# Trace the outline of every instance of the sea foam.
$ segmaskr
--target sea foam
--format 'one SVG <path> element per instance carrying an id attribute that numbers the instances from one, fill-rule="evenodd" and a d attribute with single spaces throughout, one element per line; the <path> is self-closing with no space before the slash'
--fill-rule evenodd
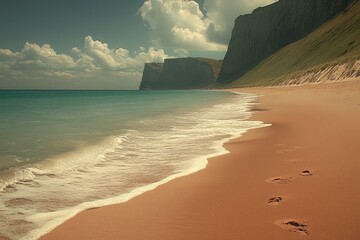
<path id="1" fill-rule="evenodd" d="M 125 202 L 132 198 L 155 188 L 176 178 L 188 175 L 204 169 L 208 163 L 207 159 L 227 152 L 222 146 L 224 142 L 241 135 L 249 129 L 267 126 L 261 122 L 247 120 L 250 115 L 250 110 L 256 97 L 249 94 L 235 94 L 228 97 L 218 104 L 196 109 L 196 111 L 190 111 L 152 117 L 143 119 L 133 124 L 131 128 L 116 136 L 110 136 L 95 144 L 83 147 L 69 153 L 58 155 L 18 170 L 4 190 L 2 196 L 4 218 L 0 217 L 0 230 L 6 229 L 7 225 L 21 220 L 23 224 L 18 225 L 17 228 L 3 233 L 11 238 L 36 239 L 49 232 L 57 226 L 82 211 L 88 209 Z M 14 212 L 21 213 L 17 216 Z"/>

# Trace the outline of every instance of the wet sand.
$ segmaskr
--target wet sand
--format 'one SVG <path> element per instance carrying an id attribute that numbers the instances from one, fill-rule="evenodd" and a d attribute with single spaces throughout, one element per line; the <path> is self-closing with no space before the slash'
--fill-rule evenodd
<path id="1" fill-rule="evenodd" d="M 360 78 L 350 81 L 293 87 L 237 89 L 241 92 L 252 92 L 260 95 L 252 118 L 273 125 L 269 127 L 252 130 L 242 136 L 223 145 L 231 153 L 210 159 L 207 168 L 194 174 L 176 179 L 149 192 L 143 194 L 125 203 L 84 211 L 46 235 L 41 239 L 122 239 L 135 240 L 154 239 L 152 240 L 217 239 L 225 240 L 240 239 L 254 240 L 261 239 L 313 239 L 319 240 L 360 239 L 360 229 L 358 225 L 360 216 Z"/>

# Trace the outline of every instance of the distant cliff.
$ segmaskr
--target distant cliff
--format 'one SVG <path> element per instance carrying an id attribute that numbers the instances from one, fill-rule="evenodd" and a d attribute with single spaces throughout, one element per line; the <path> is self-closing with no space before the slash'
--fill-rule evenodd
<path id="1" fill-rule="evenodd" d="M 203 88 L 216 81 L 220 70 L 222 61 L 204 58 L 177 58 L 173 59 L 166 59 L 163 64 L 161 63 L 145 63 L 142 80 L 139 88 L 140 90 L 153 89 L 155 90 L 160 89 L 194 89 Z"/>
<path id="2" fill-rule="evenodd" d="M 256 9 L 250 14 L 239 16 L 236 20 L 232 35 L 219 77 L 219 82 L 226 82 L 235 80 L 239 78 L 257 65 L 263 60 L 287 45 L 296 41 L 304 37 L 335 16 L 346 9 L 347 5 L 357 0 L 281 0 L 268 6 Z"/>
<path id="3" fill-rule="evenodd" d="M 158 85 L 160 81 L 160 77 L 163 69 L 163 63 L 145 63 L 143 73 L 142 81 L 141 81 L 139 89 L 141 90 L 150 89 L 155 85 Z"/>

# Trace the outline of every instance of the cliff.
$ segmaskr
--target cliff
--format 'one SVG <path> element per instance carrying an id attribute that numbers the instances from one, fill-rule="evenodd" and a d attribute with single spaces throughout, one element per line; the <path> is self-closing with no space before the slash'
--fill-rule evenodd
<path id="1" fill-rule="evenodd" d="M 142 80 L 139 88 L 140 90 L 151 89 L 151 86 L 154 85 L 158 84 L 160 81 L 160 77 L 163 70 L 163 64 L 161 63 L 145 63 L 144 68 Z"/>
<path id="2" fill-rule="evenodd" d="M 168 89 L 194 89 L 203 88 L 216 81 L 221 67 L 221 61 L 204 58 L 177 58 L 173 59 L 166 59 L 163 64 L 159 63 L 146 63 L 144 67 L 143 75 L 139 90 L 153 89 L 155 90 Z"/>
<path id="3" fill-rule="evenodd" d="M 340 80 L 360 76 L 360 67 L 359 63 L 360 57 L 360 1 L 357 1 L 348 7 L 348 9 L 323 25 L 302 39 L 283 48 L 264 60 L 254 68 L 237 80 L 227 84 L 217 84 L 221 87 L 265 86 L 269 85 L 300 84 L 308 82 L 329 81 Z"/>
<path id="4" fill-rule="evenodd" d="M 226 55 L 224 59 L 219 79 L 220 82 L 228 82 L 238 79 L 261 62 L 263 60 L 287 45 L 305 37 L 326 22 L 345 10 L 350 3 L 357 0 L 281 0 L 268 6 L 256 9 L 250 14 L 240 16 L 235 20 L 235 24 Z"/>

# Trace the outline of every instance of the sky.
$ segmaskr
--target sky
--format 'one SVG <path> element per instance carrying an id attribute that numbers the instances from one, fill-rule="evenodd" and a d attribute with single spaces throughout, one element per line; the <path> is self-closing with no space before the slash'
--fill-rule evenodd
<path id="1" fill-rule="evenodd" d="M 236 17 L 243 14 L 251 13 L 253 9 L 273 3 L 276 0 L 139 0 L 60 0 L 1 0 L 0 11 L 0 89 L 137 89 L 141 80 L 144 62 L 162 62 L 167 58 L 197 56 L 223 59 Z"/>

